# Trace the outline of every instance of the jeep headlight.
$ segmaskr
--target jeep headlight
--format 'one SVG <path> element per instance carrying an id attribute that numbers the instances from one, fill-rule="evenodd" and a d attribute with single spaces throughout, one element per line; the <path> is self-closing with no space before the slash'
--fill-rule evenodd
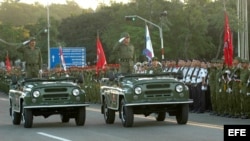
<path id="1" fill-rule="evenodd" d="M 40 92 L 36 90 L 37 91 L 34 91 L 32 95 L 34 95 L 32 96 L 36 98 L 40 96 Z"/>
<path id="2" fill-rule="evenodd" d="M 142 91 L 141 87 L 137 87 L 134 89 L 136 95 L 137 94 L 141 94 L 142 92 Z"/>
<path id="3" fill-rule="evenodd" d="M 74 96 L 78 96 L 80 93 L 79 89 L 73 89 L 72 93 Z"/>
<path id="4" fill-rule="evenodd" d="M 175 88 L 178 93 L 183 92 L 184 88 L 182 85 L 177 85 Z"/>

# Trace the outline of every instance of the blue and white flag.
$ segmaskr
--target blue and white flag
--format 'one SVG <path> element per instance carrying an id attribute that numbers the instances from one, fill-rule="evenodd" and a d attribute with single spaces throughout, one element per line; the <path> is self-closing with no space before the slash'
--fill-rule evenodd
<path id="1" fill-rule="evenodd" d="M 62 47 L 60 45 L 59 50 L 59 54 L 61 62 L 62 67 L 63 65 L 63 70 L 66 71 L 67 69 L 66 68 L 66 64 L 64 58 Z"/>
<path id="2" fill-rule="evenodd" d="M 153 57 L 154 57 L 154 53 L 151 40 L 148 27 L 146 24 L 146 37 L 145 35 L 146 41 L 146 47 L 143 51 L 143 54 L 147 57 L 150 62 Z"/>

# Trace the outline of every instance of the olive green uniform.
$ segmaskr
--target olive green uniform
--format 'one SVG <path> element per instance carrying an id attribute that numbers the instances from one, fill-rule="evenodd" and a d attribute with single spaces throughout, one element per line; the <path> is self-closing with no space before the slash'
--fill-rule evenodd
<path id="1" fill-rule="evenodd" d="M 119 42 L 114 46 L 112 54 L 114 55 L 115 61 L 115 62 L 120 64 L 119 73 L 133 73 L 134 69 L 133 70 L 134 62 L 134 46 L 131 44 L 130 43 L 127 45 L 121 42 Z M 121 37 L 129 37 L 128 33 L 123 33 Z"/>
<path id="2" fill-rule="evenodd" d="M 31 49 L 31 48 L 27 46 L 25 46 L 18 48 L 17 51 L 22 53 L 23 55 L 23 59 L 26 63 L 25 72 L 26 70 L 26 77 L 29 78 L 34 78 L 39 77 L 39 71 L 42 67 L 42 58 L 40 48 L 36 47 L 33 49 Z"/>
<path id="3" fill-rule="evenodd" d="M 228 117 L 233 117 L 235 116 L 234 111 L 234 104 L 235 106 L 234 102 L 235 104 L 234 99 L 234 94 L 237 93 L 235 92 L 240 90 L 234 86 L 237 85 L 232 76 L 234 69 L 230 68 L 229 71 L 230 69 L 230 74 L 228 74 L 228 78 L 230 79 L 227 84 L 227 95 L 225 95 L 225 99 L 227 99 L 227 106 L 225 107 L 228 115 Z"/>
<path id="4" fill-rule="evenodd" d="M 151 66 L 147 68 L 147 72 L 145 73 L 152 74 L 157 74 L 163 72 L 163 70 L 161 66 L 159 65 L 155 66 Z"/>
<path id="5" fill-rule="evenodd" d="M 250 118 L 250 76 L 249 76 L 247 84 L 246 92 L 247 92 L 245 96 L 243 97 L 245 97 L 244 100 L 243 106 L 245 113 L 244 113 L 246 117 L 246 118 Z"/>
<path id="6" fill-rule="evenodd" d="M 241 90 L 240 91 L 241 111 L 241 118 L 246 119 L 246 118 L 250 118 L 250 106 L 249 108 L 250 104 L 249 104 L 250 102 L 250 97 L 249 93 L 250 87 L 249 89 L 250 85 L 250 80 L 249 82 L 250 75 L 250 71 L 248 69 L 248 65 L 249 61 L 247 60 L 242 60 L 242 64 L 243 68 L 239 71 L 241 72 L 240 79 L 240 86 Z"/>
<path id="7" fill-rule="evenodd" d="M 116 63 L 117 61 L 120 65 L 120 69 L 119 72 L 122 73 L 132 73 L 133 71 L 133 67 L 134 63 L 133 58 L 134 50 L 134 46 L 132 45 L 127 45 L 129 46 L 119 43 L 114 47 L 114 54 L 112 55 L 116 55 Z"/>
<path id="8" fill-rule="evenodd" d="M 228 76 L 230 72 L 231 71 L 227 68 L 224 68 L 221 75 L 221 79 L 220 92 L 220 99 L 218 100 L 219 108 L 220 106 L 219 110 L 220 116 L 224 116 L 228 114 L 229 112 L 228 99 L 229 101 L 228 96 L 231 92 L 229 89 L 230 89 Z"/>
<path id="9" fill-rule="evenodd" d="M 241 88 L 240 83 L 240 70 L 239 68 L 235 68 L 233 71 L 232 84 L 232 93 L 230 101 L 230 104 L 233 104 L 231 105 L 232 111 L 232 113 L 234 117 L 239 117 L 240 115 L 240 86 Z"/>
<path id="10" fill-rule="evenodd" d="M 159 61 L 158 63 L 158 58 L 157 57 L 153 57 L 152 60 L 151 64 L 147 69 L 146 73 L 153 74 L 155 74 L 163 72 L 163 69 L 161 64 L 160 63 Z"/>
<path id="11" fill-rule="evenodd" d="M 215 111 L 217 111 L 216 96 L 216 67 L 211 67 L 209 73 L 209 82 L 211 97 L 211 101 L 212 109 L 213 113 Z"/>
<path id="12" fill-rule="evenodd" d="M 216 71 L 216 81 L 217 79 L 216 84 L 216 102 L 215 102 L 217 106 L 217 109 L 215 109 L 216 111 L 214 112 L 218 115 L 222 114 L 223 112 L 223 107 L 221 106 L 224 106 L 220 103 L 223 101 L 222 98 L 222 93 L 226 92 L 225 91 L 225 88 L 224 87 L 222 78 L 223 70 L 224 69 L 218 68 Z"/>

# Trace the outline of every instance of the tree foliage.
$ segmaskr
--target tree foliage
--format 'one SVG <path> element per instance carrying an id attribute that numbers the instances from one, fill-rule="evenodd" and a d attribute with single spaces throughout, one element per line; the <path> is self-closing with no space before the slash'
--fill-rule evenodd
<path id="1" fill-rule="evenodd" d="M 237 20 L 236 3 L 234 0 L 184 0 L 184 3 L 180 0 L 131 0 L 131 2 L 126 4 L 114 2 L 109 6 L 103 4 L 98 7 L 95 11 L 90 9 L 81 9 L 74 1 L 67 1 L 67 5 L 55 4 L 49 5 L 50 15 L 50 41 L 51 47 L 55 47 L 61 44 L 66 47 L 86 47 L 87 51 L 87 62 L 94 62 L 96 59 L 96 40 L 97 34 L 100 36 L 108 62 L 112 56 L 111 51 L 114 45 L 119 39 L 121 33 L 125 31 L 129 33 L 131 37 L 131 41 L 134 45 L 136 49 L 136 53 L 137 61 L 142 61 L 146 58 L 142 55 L 142 51 L 145 47 L 145 22 L 137 18 L 135 21 L 125 21 L 125 16 L 132 15 L 136 15 L 144 18 L 160 26 L 163 30 L 164 51 L 165 59 L 188 59 L 192 58 L 209 60 L 213 58 L 220 58 L 222 55 L 223 40 L 224 20 L 224 11 L 228 11 L 230 26 L 235 35 L 241 28 L 241 21 Z M 41 48 L 46 63 L 47 55 L 47 33 L 43 31 L 48 27 L 47 20 L 47 8 L 38 3 L 31 5 L 23 3 L 18 3 L 13 0 L 6 0 L 0 4 L 0 38 L 12 42 L 21 42 L 32 36 L 37 36 L 39 45 Z M 159 29 L 148 23 L 155 55 L 161 59 L 161 46 Z M 9 50 L 11 53 L 10 57 L 14 59 L 19 56 L 8 45 L 0 43 L 0 49 Z M 234 36 L 234 45 L 236 48 L 237 42 L 237 36 Z M 2 56 L 0 59 L 3 60 Z"/>

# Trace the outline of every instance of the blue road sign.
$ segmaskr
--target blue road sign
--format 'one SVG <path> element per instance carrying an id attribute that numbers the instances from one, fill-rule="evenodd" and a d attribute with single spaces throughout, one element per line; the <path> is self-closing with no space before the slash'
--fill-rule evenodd
<path id="1" fill-rule="evenodd" d="M 63 47 L 62 49 L 64 58 L 66 65 L 67 68 L 73 66 L 83 67 L 86 66 L 86 48 L 84 47 Z M 52 47 L 50 50 L 50 68 L 55 68 L 56 66 L 60 66 L 61 63 L 59 51 L 59 47 Z"/>

